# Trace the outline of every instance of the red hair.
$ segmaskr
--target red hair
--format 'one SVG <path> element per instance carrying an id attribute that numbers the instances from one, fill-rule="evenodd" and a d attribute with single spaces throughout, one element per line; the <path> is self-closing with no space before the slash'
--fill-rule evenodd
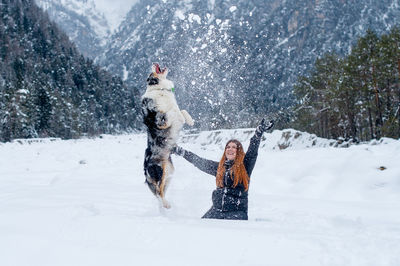
<path id="1" fill-rule="evenodd" d="M 225 152 L 229 143 L 235 143 L 237 147 L 236 156 L 234 163 L 231 169 L 231 178 L 233 171 L 234 181 L 234 188 L 240 183 L 244 186 L 246 192 L 248 190 L 249 182 L 249 178 L 243 162 L 245 155 L 242 144 L 236 139 L 233 139 L 228 141 L 225 147 L 224 153 L 221 159 L 217 170 L 216 181 L 216 186 L 222 188 L 223 186 L 223 179 L 225 171 L 225 167 L 224 164 L 226 160 Z"/>

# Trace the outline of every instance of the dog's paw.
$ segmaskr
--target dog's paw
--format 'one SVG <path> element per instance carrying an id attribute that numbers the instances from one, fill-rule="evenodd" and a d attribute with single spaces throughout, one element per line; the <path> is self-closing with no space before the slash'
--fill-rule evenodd
<path id="1" fill-rule="evenodd" d="M 163 198 L 162 203 L 163 207 L 167 209 L 170 209 L 171 207 L 170 203 L 166 200 L 164 199 Z"/>
<path id="2" fill-rule="evenodd" d="M 193 126 L 194 124 L 194 122 L 192 118 L 186 110 L 181 110 L 181 112 L 183 116 L 185 119 L 186 124 L 190 125 L 188 126 Z"/>
<path id="3" fill-rule="evenodd" d="M 164 113 L 157 113 L 156 118 L 156 123 L 157 127 L 161 129 L 165 129 L 168 128 L 167 121 L 167 115 Z"/>
<path id="4" fill-rule="evenodd" d="M 194 126 L 194 122 L 192 118 L 191 118 L 187 120 L 186 119 L 186 123 L 190 126 Z"/>

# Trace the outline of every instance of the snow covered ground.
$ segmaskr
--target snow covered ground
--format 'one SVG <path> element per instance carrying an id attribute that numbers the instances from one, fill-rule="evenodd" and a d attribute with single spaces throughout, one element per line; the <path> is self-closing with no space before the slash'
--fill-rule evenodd
<path id="1" fill-rule="evenodd" d="M 339 148 L 328 147 L 329 141 L 301 135 L 287 144 L 288 137 L 281 139 L 282 132 L 277 130 L 265 136 L 253 174 L 249 194 L 249 221 L 200 220 L 211 205 L 211 193 L 215 186 L 214 178 L 203 173 L 180 157 L 173 157 L 176 171 L 166 196 L 173 206 L 171 210 L 160 210 L 157 201 L 144 184 L 142 164 L 146 140 L 145 135 L 104 136 L 100 138 L 63 141 L 48 139 L 35 142 L 17 141 L 0 145 L 0 265 L 34 266 L 145 265 L 302 265 L 306 266 L 323 265 L 349 266 L 353 265 L 400 266 L 400 140 L 385 139 L 379 143 Z M 210 159 L 219 160 L 226 140 L 233 136 L 240 139 L 247 148 L 251 130 L 229 130 L 182 136 L 180 140 L 182 146 Z M 278 149 L 286 141 L 287 150 Z"/>

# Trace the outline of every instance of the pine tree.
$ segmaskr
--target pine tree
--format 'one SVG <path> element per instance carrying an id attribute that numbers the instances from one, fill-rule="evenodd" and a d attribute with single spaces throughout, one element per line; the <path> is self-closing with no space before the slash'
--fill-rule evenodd
<path id="1" fill-rule="evenodd" d="M 383 134 L 386 136 L 398 138 L 400 137 L 400 115 L 399 111 L 400 105 L 400 35 L 400 27 L 393 27 L 389 34 L 382 35 L 379 45 L 380 73 L 380 86 L 382 89 L 384 109 L 383 118 Z"/>

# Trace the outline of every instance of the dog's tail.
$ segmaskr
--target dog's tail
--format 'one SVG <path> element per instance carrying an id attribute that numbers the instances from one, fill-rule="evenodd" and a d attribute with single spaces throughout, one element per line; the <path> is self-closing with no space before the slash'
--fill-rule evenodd
<path id="1" fill-rule="evenodd" d="M 193 126 L 194 124 L 194 122 L 192 118 L 186 110 L 181 110 L 181 112 L 183 116 L 185 119 L 186 124 L 190 125 L 188 126 Z"/>

